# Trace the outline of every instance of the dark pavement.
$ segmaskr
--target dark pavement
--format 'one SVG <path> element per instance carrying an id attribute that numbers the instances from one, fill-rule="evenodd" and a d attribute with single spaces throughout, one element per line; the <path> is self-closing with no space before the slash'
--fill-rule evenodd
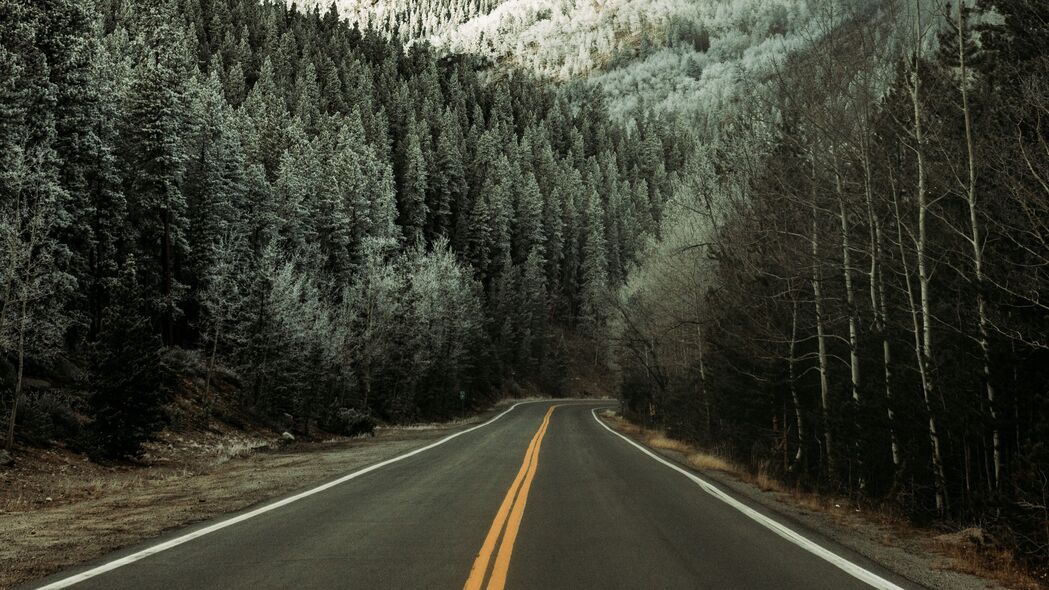
<path id="1" fill-rule="evenodd" d="M 500 588 L 501 566 L 507 589 L 711 588 L 837 590 L 872 587 L 705 491 L 691 479 L 658 462 L 599 424 L 591 412 L 607 402 L 542 402 L 521 404 L 494 422 L 435 447 L 275 509 L 77 582 L 73 587 L 105 589 L 464 588 L 490 529 L 501 532 L 501 515 L 517 535 L 502 534 L 485 567 L 482 587 Z M 851 564 L 848 568 L 871 574 L 879 588 L 915 587 L 839 546 L 796 528 L 792 529 Z M 61 584 L 70 577 L 219 522 L 215 520 L 127 550 L 32 585 Z M 543 423 L 551 405 L 557 405 L 545 429 Z M 538 438 L 539 453 L 525 454 Z M 507 493 L 516 482 L 521 492 Z"/>

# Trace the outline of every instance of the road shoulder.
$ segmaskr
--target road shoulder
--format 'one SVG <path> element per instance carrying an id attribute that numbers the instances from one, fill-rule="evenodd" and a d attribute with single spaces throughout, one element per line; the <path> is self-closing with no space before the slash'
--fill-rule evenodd
<path id="1" fill-rule="evenodd" d="M 89 469 L 67 455 L 47 467 L 52 473 L 21 474 L 22 486 L 51 486 L 57 492 L 42 498 L 42 490 L 30 490 L 23 496 L 4 498 L 0 510 L 0 588 L 8 588 L 83 564 L 124 548 L 172 534 L 190 526 L 267 503 L 332 480 L 346 474 L 414 450 L 481 423 L 512 406 L 504 402 L 483 413 L 464 420 L 446 423 L 384 428 L 373 437 L 331 439 L 325 442 L 297 443 L 280 448 L 237 446 L 232 454 L 215 456 L 192 464 L 158 462 L 147 466 L 109 470 Z M 19 472 L 4 475 L 20 478 Z"/>
<path id="2" fill-rule="evenodd" d="M 875 514 L 866 514 L 844 503 L 831 501 L 828 506 L 818 506 L 802 500 L 789 493 L 746 481 L 726 469 L 697 467 L 689 458 L 689 452 L 683 448 L 663 448 L 653 431 L 644 431 L 619 417 L 599 412 L 600 420 L 669 461 L 702 477 L 752 508 L 767 514 L 814 540 L 822 538 L 837 544 L 919 585 L 938 590 L 977 590 L 1006 588 L 996 582 L 957 571 L 950 557 L 934 552 L 930 538 L 892 522 L 883 521 Z M 657 444 L 648 444 L 655 439 Z"/>

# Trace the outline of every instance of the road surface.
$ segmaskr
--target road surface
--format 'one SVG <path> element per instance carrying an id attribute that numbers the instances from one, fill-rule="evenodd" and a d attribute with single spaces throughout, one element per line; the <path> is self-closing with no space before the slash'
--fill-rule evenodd
<path id="1" fill-rule="evenodd" d="M 313 489 L 270 505 L 199 525 L 38 582 L 30 587 L 96 589 L 293 589 L 331 588 L 653 589 L 690 588 L 845 590 L 856 588 L 914 588 L 909 583 L 841 547 L 734 500 L 659 461 L 598 422 L 592 411 L 610 402 L 553 402 L 522 403 L 487 423 L 405 457 L 385 462 L 323 489 Z"/>

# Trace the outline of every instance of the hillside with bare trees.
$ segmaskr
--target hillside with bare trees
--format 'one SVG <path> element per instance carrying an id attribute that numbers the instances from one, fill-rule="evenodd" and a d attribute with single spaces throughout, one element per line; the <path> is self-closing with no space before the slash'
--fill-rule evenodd
<path id="1" fill-rule="evenodd" d="M 1046 453 L 1049 266 L 1046 118 L 1049 113 L 1049 12 L 1042 3 L 981 1 L 939 10 L 902 3 L 874 16 L 856 12 L 826 30 L 809 49 L 782 58 L 776 71 L 722 127 L 723 134 L 696 154 L 668 206 L 662 241 L 652 243 L 618 298 L 624 402 L 634 413 L 736 461 L 809 489 L 843 493 L 898 510 L 917 520 L 977 524 L 1032 563 L 1044 565 L 1049 557 L 1049 457 Z"/>

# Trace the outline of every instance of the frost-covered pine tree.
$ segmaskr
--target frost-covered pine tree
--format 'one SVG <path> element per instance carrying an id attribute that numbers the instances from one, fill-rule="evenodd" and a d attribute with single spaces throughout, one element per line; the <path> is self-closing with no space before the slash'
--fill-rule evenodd
<path id="1" fill-rule="evenodd" d="M 127 112 L 122 128 L 124 174 L 129 216 L 139 261 L 138 284 L 146 290 L 146 300 L 161 324 L 163 337 L 168 344 L 174 341 L 174 324 L 181 312 L 178 304 L 182 287 L 179 277 L 178 261 L 186 255 L 187 209 L 183 187 L 186 153 L 183 139 L 187 125 L 187 46 L 183 31 L 176 26 L 174 8 L 166 0 L 155 0 L 142 5 L 137 20 L 139 27 L 133 45 L 138 54 L 127 98 Z"/>

